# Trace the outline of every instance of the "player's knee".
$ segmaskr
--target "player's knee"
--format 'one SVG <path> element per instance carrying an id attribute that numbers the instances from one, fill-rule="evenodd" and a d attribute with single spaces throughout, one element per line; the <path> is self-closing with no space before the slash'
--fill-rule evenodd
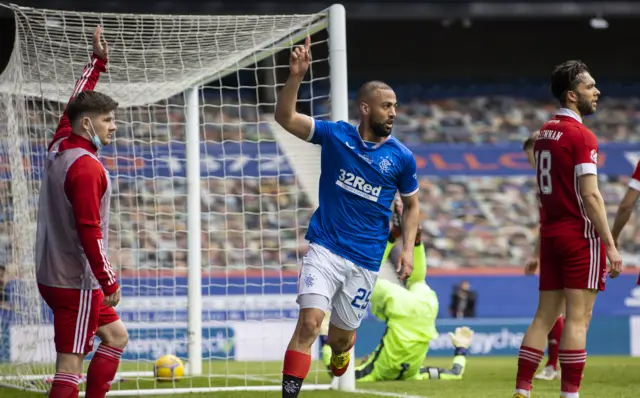
<path id="1" fill-rule="evenodd" d="M 556 321 L 561 312 L 561 308 L 564 301 L 563 291 L 540 291 L 538 306 L 537 308 L 535 317 L 538 324 L 542 324 L 550 329 Z"/>
<path id="2" fill-rule="evenodd" d="M 566 318 L 579 318 L 586 319 L 590 318 L 594 306 L 598 291 L 594 289 L 565 289 L 566 301 Z"/>
<path id="3" fill-rule="evenodd" d="M 314 318 L 308 317 L 301 321 L 301 334 L 305 336 L 305 337 L 314 338 L 319 334 L 321 324 L 319 324 Z"/>
<path id="4" fill-rule="evenodd" d="M 569 309 L 565 316 L 564 333 L 568 333 L 570 339 L 584 340 L 586 337 L 592 314 L 591 310 L 582 309 L 582 310 Z M 563 336 L 563 338 L 567 336 Z"/>
<path id="5" fill-rule="evenodd" d="M 588 307 L 582 306 L 577 308 L 568 308 L 565 317 L 565 322 L 581 324 L 588 327 L 592 318 L 593 312 L 593 307 L 591 306 Z"/>
<path id="6" fill-rule="evenodd" d="M 571 319 L 567 318 L 565 321 L 565 324 L 561 341 L 561 346 L 574 342 L 586 341 L 587 334 L 588 330 L 588 326 L 583 319 Z"/>
<path id="7" fill-rule="evenodd" d="M 128 343 L 129 336 L 125 326 L 121 321 L 117 321 L 103 326 L 99 328 L 97 333 L 101 340 L 103 344 L 111 347 L 120 349 L 124 349 Z"/>
<path id="8" fill-rule="evenodd" d="M 56 372 L 75 374 L 79 374 L 82 373 L 83 359 L 84 361 L 85 354 L 67 353 L 58 353 L 56 363 Z"/>
<path id="9" fill-rule="evenodd" d="M 114 340 L 113 347 L 121 349 L 124 349 L 127 345 L 129 340 L 129 336 L 127 330 L 123 329 L 120 333 L 115 336 Z"/>
<path id="10" fill-rule="evenodd" d="M 592 318 L 593 313 L 592 309 L 589 309 L 585 311 L 583 315 L 583 321 L 585 325 L 586 328 L 588 328 L 591 320 Z"/>
<path id="11" fill-rule="evenodd" d="M 300 342 L 309 342 L 312 344 L 318 335 L 319 334 L 322 322 L 322 318 L 320 319 L 312 314 L 302 312 L 298 324 L 298 330 L 297 337 Z"/>
<path id="12" fill-rule="evenodd" d="M 558 316 L 558 314 L 553 309 L 543 308 L 539 307 L 536 313 L 533 323 L 540 326 L 551 330 Z"/>

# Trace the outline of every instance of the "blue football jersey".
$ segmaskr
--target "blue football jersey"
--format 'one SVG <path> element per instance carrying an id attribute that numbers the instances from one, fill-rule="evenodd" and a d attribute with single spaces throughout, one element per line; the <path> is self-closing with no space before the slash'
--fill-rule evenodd
<path id="1" fill-rule="evenodd" d="M 415 159 L 411 151 L 396 139 L 391 136 L 380 144 L 367 144 L 361 138 L 355 126 L 345 122 L 333 122 L 316 120 L 308 141 L 322 146 L 321 155 L 321 173 L 319 187 L 319 206 L 313 214 L 305 239 L 322 246 L 362 267 L 375 271 L 379 270 L 388 237 L 392 202 L 398 190 L 402 196 L 408 196 L 417 192 L 418 188 Z"/>

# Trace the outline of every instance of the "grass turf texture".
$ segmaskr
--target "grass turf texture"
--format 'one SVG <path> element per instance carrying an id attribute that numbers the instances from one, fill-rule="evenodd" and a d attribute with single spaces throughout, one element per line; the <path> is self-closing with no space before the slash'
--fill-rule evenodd
<path id="1" fill-rule="evenodd" d="M 406 395 L 416 397 L 436 398 L 453 397 L 494 398 L 512 396 L 517 359 L 509 357 L 469 357 L 463 381 L 401 381 L 373 383 L 358 383 L 357 389 L 391 393 L 396 396 Z M 640 387 L 640 358 L 620 357 L 601 357 L 593 356 L 588 358 L 580 397 L 585 398 L 596 397 L 637 398 Z M 191 387 L 259 385 L 278 385 L 281 375 L 281 363 L 275 362 L 260 363 L 224 362 L 211 362 L 204 365 L 204 371 L 219 375 L 230 374 L 236 375 L 249 374 L 259 376 L 262 380 L 247 380 L 235 378 L 199 378 L 185 379 L 174 384 L 177 388 Z M 270 392 L 254 391 L 246 392 L 232 391 L 203 394 L 194 394 L 190 396 L 225 398 L 235 397 L 268 398 L 280 397 L 281 392 Z M 559 381 L 534 381 L 535 398 L 559 398 Z M 112 390 L 136 388 L 172 388 L 173 383 L 156 383 L 152 380 L 144 379 L 137 379 L 113 385 Z M 337 391 L 303 391 L 299 397 L 317 398 L 344 397 L 361 398 L 374 396 L 365 392 L 345 394 Z M 329 377 L 318 362 L 311 367 L 319 371 L 311 372 L 307 382 L 329 383 Z M 39 397 L 44 395 L 0 388 L 0 397 L 24 398 Z M 433 366 L 450 367 L 450 358 L 430 358 L 426 363 Z M 152 370 L 150 363 L 146 369 L 138 364 L 122 364 L 120 371 L 135 370 Z M 4 365 L 0 369 L 7 370 Z"/>

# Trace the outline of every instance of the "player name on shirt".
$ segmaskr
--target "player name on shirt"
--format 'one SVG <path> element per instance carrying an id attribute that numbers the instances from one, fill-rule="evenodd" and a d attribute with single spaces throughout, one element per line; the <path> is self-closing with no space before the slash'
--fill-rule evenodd
<path id="1" fill-rule="evenodd" d="M 563 134 L 563 133 L 559 131 L 544 129 L 546 130 L 541 130 L 537 139 L 541 139 L 541 140 L 545 139 L 559 141 Z"/>

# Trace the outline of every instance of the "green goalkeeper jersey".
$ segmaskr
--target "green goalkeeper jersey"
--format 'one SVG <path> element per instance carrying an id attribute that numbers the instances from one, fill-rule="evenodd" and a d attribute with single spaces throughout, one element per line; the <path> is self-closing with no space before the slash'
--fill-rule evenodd
<path id="1" fill-rule="evenodd" d="M 376 283 L 371 299 L 371 311 L 378 318 L 386 322 L 387 329 L 375 354 L 367 362 L 375 361 L 375 378 L 389 380 L 410 378 L 418 373 L 427 353 L 430 341 L 438 336 L 435 323 L 439 308 L 437 294 L 425 283 L 426 269 L 426 256 L 423 244 L 414 248 L 414 270 L 407 283 L 407 287 L 400 286 L 389 281 L 380 279 Z M 385 259 L 393 246 L 388 243 Z"/>

